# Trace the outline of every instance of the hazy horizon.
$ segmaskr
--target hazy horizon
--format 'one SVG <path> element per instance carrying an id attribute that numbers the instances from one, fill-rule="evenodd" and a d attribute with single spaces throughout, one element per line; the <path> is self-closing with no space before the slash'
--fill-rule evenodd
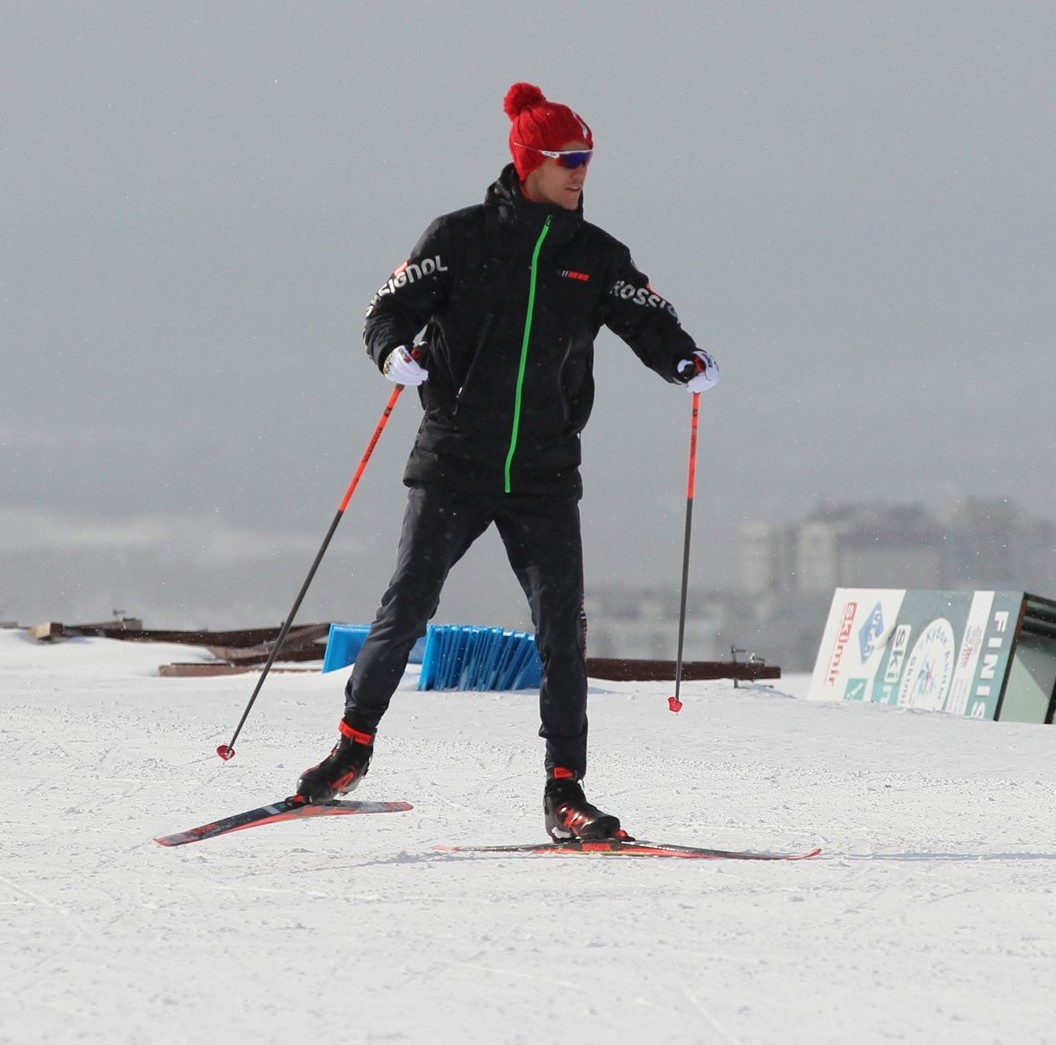
<path id="1" fill-rule="evenodd" d="M 571 7 L 544 0 L 527 10 L 414 2 L 391 8 L 346 3 L 176 2 L 11 7 L 0 20 L 4 245 L 1 278 L 3 360 L 0 382 L 0 616 L 101 616 L 118 607 L 200 627 L 216 612 L 246 614 L 245 624 L 280 621 L 304 575 L 390 391 L 361 349 L 361 319 L 371 295 L 435 215 L 479 200 L 507 159 L 502 97 L 510 82 L 526 78 L 585 115 L 598 145 L 585 193 L 586 216 L 629 245 L 638 264 L 676 306 L 686 329 L 719 358 L 724 382 L 702 401 L 692 580 L 698 590 L 735 582 L 738 528 L 747 521 L 792 522 L 822 502 L 920 503 L 941 512 L 965 496 L 1010 497 L 1028 517 L 1056 519 L 1048 425 L 1056 234 L 1053 186 L 1056 8 L 971 2 L 660 4 L 648 11 L 622 0 Z M 621 341 L 604 331 L 596 349 L 597 407 L 583 440 L 588 584 L 679 579 L 690 397 L 645 371 Z M 304 608 L 308 616 L 358 620 L 373 612 L 393 561 L 404 497 L 400 475 L 420 414 L 413 394 L 403 396 Z M 493 534 L 452 579 L 447 606 L 517 620 L 524 610 Z"/>

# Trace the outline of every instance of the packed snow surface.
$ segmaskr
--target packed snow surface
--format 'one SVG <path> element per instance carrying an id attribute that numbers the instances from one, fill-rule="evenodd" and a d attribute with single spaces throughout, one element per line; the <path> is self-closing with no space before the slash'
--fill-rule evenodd
<path id="1" fill-rule="evenodd" d="M 803 677 L 739 688 L 726 681 L 682 684 L 682 714 L 668 712 L 669 684 L 592 682 L 590 796 L 640 838 L 726 848 L 825 852 L 802 863 L 451 854 L 437 845 L 541 840 L 542 744 L 533 693 L 419 693 L 409 672 L 378 737 L 374 765 L 355 798 L 408 800 L 411 812 L 278 823 L 171 850 L 151 839 L 288 795 L 300 771 L 324 756 L 336 735 L 344 673 L 274 672 L 267 680 L 228 764 L 214 754 L 230 738 L 256 678 L 160 678 L 159 664 L 209 657 L 204 650 L 93 639 L 37 644 L 21 631 L 0 632 L 0 758 L 9 796 L 2 809 L 0 1043 L 458 1043 L 776 1043 L 947 1042 L 960 1044 L 1056 1042 L 1052 981 L 1056 964 L 1056 764 L 1051 727 L 984 722 L 869 705 L 808 703 Z"/>

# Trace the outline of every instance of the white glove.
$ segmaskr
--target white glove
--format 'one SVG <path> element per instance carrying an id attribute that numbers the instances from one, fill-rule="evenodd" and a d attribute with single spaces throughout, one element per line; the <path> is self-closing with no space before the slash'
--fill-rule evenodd
<path id="1" fill-rule="evenodd" d="M 404 386 L 418 386 L 428 379 L 428 372 L 419 365 L 411 351 L 405 346 L 398 346 L 389 353 L 383 364 L 383 372 L 386 378 L 392 382 Z"/>
<path id="2" fill-rule="evenodd" d="M 706 351 L 698 348 L 694 350 L 693 356 L 689 359 L 684 360 L 679 364 L 678 371 L 686 382 L 686 387 L 690 392 L 697 393 L 707 391 L 719 382 L 720 376 L 719 369 L 713 357 Z"/>

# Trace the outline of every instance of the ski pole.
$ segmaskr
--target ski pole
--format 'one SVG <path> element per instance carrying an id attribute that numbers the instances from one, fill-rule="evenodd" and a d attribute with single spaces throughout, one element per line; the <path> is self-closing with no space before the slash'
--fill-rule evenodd
<path id="1" fill-rule="evenodd" d="M 669 709 L 677 714 L 683 705 L 679 698 L 681 681 L 687 601 L 692 514 L 695 484 L 696 454 L 700 393 L 695 391 L 692 395 L 692 413 L 688 473 L 687 496 L 680 604 L 675 677 L 675 694 L 668 699 Z"/>
<path id="2" fill-rule="evenodd" d="M 235 756 L 234 744 L 250 712 L 266 678 L 287 636 L 294 619 L 341 519 L 398 399 L 403 389 L 403 385 L 396 385 L 390 396 L 328 530 L 322 544 L 280 631 L 229 744 L 218 746 L 215 753 L 226 762 Z"/>

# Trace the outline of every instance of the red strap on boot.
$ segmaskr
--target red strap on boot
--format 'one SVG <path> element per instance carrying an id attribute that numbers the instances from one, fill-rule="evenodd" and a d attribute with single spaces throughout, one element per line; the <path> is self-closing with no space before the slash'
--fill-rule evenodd
<path id="1" fill-rule="evenodd" d="M 371 745 L 374 738 L 372 734 L 359 731 L 350 726 L 343 720 L 339 724 L 339 730 L 341 734 L 357 743 L 367 746 Z"/>

